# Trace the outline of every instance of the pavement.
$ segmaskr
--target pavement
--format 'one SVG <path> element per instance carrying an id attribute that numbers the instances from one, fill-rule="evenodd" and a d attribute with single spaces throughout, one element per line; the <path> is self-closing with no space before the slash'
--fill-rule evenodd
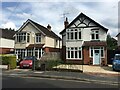
<path id="1" fill-rule="evenodd" d="M 30 77 L 45 78 L 63 79 L 70 80 L 85 81 L 93 82 L 104 83 L 119 84 L 120 82 L 119 83 L 120 79 L 120 72 L 112 71 L 112 69 L 111 65 L 105 67 L 95 66 L 84 65 L 83 68 L 83 72 L 75 72 L 59 71 L 33 71 L 30 69 L 21 69 L 7 70 L 3 70 L 3 75 L 6 74 L 6 75 L 15 76 Z"/>

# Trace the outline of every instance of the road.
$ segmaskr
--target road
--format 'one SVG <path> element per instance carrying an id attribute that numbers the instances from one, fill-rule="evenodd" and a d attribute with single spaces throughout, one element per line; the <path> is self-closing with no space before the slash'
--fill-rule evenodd
<path id="1" fill-rule="evenodd" d="M 2 88 L 118 88 L 118 85 L 108 84 L 104 83 L 104 84 L 94 82 L 80 81 L 70 80 L 56 79 L 44 78 L 32 77 L 28 77 L 20 76 L 22 77 L 14 76 L 15 75 L 11 76 L 3 75 L 2 80 Z"/>

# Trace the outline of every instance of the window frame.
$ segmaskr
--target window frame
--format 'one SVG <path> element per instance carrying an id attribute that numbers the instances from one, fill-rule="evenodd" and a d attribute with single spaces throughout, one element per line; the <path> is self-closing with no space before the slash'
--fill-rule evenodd
<path id="1" fill-rule="evenodd" d="M 82 47 L 66 47 L 66 59 L 75 59 L 79 60 L 78 59 L 82 60 L 82 53 Z M 71 52 L 73 52 L 73 58 L 71 57 Z M 77 59 L 75 54 L 77 52 Z M 68 54 L 69 52 L 70 54 L 70 55 Z M 80 58 L 79 56 L 80 56 L 81 56 Z M 73 48 L 73 49 L 72 50 L 72 48 Z M 75 49 L 76 48 L 78 49 Z M 79 54 L 80 54 L 81 55 L 79 55 Z M 69 58 L 69 56 L 70 56 L 70 57 Z"/>
<path id="2" fill-rule="evenodd" d="M 95 40 L 100 40 L 99 31 L 98 29 L 94 30 L 91 30 L 91 40 Z M 95 35 L 98 35 L 98 38 L 96 38 L 97 36 Z M 94 39 L 92 37 L 93 34 L 94 38 Z"/>
<path id="3" fill-rule="evenodd" d="M 35 43 L 41 43 L 41 34 L 40 33 L 36 33 L 35 36 Z"/>
<path id="4" fill-rule="evenodd" d="M 70 41 L 70 40 L 82 40 L 82 31 L 81 28 L 73 28 L 73 29 L 67 29 L 67 31 L 66 31 L 66 40 Z M 77 36 L 76 36 L 76 32 L 77 32 Z M 80 34 L 80 38 L 79 38 L 79 34 Z M 76 39 L 76 37 L 78 38 Z M 71 36 L 72 35 L 72 37 Z M 74 37 L 72 38 L 72 37 Z"/>
<path id="5" fill-rule="evenodd" d="M 94 50 L 99 50 L 100 56 L 101 58 L 105 58 L 105 56 L 104 47 L 97 47 L 99 49 L 96 49 L 96 47 L 91 47 L 90 46 L 89 51 L 90 55 L 89 56 L 90 58 L 94 58 L 93 57 L 94 52 L 93 54 Z M 103 56 L 102 57 L 101 52 L 103 52 Z M 92 54 L 91 52 L 92 50 Z"/>

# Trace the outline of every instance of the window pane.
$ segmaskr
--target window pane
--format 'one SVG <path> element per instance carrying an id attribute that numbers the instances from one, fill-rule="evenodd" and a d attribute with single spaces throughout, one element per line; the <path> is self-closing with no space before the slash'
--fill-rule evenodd
<path id="1" fill-rule="evenodd" d="M 91 34 L 92 39 L 95 39 L 94 34 Z"/>
<path id="2" fill-rule="evenodd" d="M 71 39 L 73 39 L 73 32 L 71 32 Z"/>
<path id="3" fill-rule="evenodd" d="M 93 57 L 93 49 L 91 49 L 91 57 Z"/>
<path id="4" fill-rule="evenodd" d="M 67 33 L 67 38 L 69 41 L 69 33 Z"/>
<path id="5" fill-rule="evenodd" d="M 79 33 L 79 39 L 81 39 L 81 30 Z"/>
<path id="6" fill-rule="evenodd" d="M 77 32 L 75 32 L 75 39 L 77 39 Z"/>
<path id="7" fill-rule="evenodd" d="M 81 58 L 81 51 L 79 51 L 79 58 Z"/>
<path id="8" fill-rule="evenodd" d="M 101 50 L 101 57 L 105 56 L 104 55 L 103 52 L 104 54 L 104 50 Z"/>
<path id="9" fill-rule="evenodd" d="M 70 58 L 70 51 L 68 51 L 68 58 Z"/>
<path id="10" fill-rule="evenodd" d="M 96 39 L 99 39 L 99 34 L 96 34 Z"/>
<path id="11" fill-rule="evenodd" d="M 77 58 L 77 51 L 75 51 L 75 58 Z"/>
<path id="12" fill-rule="evenodd" d="M 30 37 L 28 33 L 27 36 L 27 42 L 29 42 Z"/>
<path id="13" fill-rule="evenodd" d="M 74 58 L 74 51 L 71 51 L 71 58 Z"/>

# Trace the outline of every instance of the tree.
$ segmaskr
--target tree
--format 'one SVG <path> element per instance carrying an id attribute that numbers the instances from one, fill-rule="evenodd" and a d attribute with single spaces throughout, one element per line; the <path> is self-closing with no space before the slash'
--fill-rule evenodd
<path id="1" fill-rule="evenodd" d="M 113 38 L 112 38 L 110 34 L 108 34 L 107 37 L 107 49 L 110 50 L 115 50 L 117 47 L 117 40 Z"/>

